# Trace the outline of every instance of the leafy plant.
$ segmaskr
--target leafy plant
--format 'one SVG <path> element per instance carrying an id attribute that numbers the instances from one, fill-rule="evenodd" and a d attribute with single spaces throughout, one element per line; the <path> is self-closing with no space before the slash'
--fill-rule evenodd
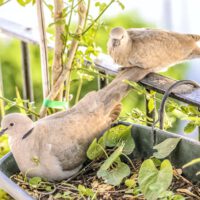
<path id="1" fill-rule="evenodd" d="M 151 159 L 148 159 L 142 163 L 139 173 L 138 181 L 142 192 L 147 200 L 155 200 L 159 198 L 164 192 L 166 192 L 172 181 L 173 173 L 172 166 L 169 160 L 165 160 L 161 163 L 160 170 L 157 169 Z"/>
<path id="2" fill-rule="evenodd" d="M 152 148 L 158 151 L 154 153 L 153 156 L 159 159 L 161 159 L 165 158 L 170 155 L 172 151 L 176 148 L 177 144 L 180 142 L 181 138 L 169 138 L 165 140 Z"/>

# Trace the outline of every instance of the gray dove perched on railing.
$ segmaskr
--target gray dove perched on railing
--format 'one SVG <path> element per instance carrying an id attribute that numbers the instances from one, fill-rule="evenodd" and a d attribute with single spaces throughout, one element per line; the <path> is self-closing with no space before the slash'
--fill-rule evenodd
<path id="1" fill-rule="evenodd" d="M 121 110 L 120 101 L 127 93 L 130 86 L 122 81 L 125 79 L 133 81 L 138 81 L 150 72 L 148 70 L 135 67 L 136 68 L 126 69 L 120 72 L 116 78 L 107 86 L 101 90 L 88 93 L 79 103 L 67 111 L 59 112 L 34 122 L 31 119 L 24 115 L 16 113 L 6 115 L 3 119 L 1 125 L 2 129 L 1 134 L 5 132 L 8 133 L 10 147 L 18 166 L 21 171 L 31 177 L 34 176 L 39 176 L 51 180 L 61 180 L 69 177 L 78 172 L 86 158 L 86 152 L 89 145 L 93 139 L 100 136 L 104 130 L 110 127 L 112 123 L 116 120 Z"/>
<path id="2" fill-rule="evenodd" d="M 124 68 L 128 67 L 137 66 L 146 69 L 151 69 L 152 72 L 157 72 L 166 70 L 168 67 L 186 60 L 200 57 L 200 47 L 198 46 L 200 41 L 200 35 L 188 34 L 183 34 L 156 29 L 135 28 L 127 29 L 127 30 L 121 27 L 117 27 L 112 29 L 110 33 L 110 37 L 108 43 L 108 52 L 115 62 L 120 65 Z"/>

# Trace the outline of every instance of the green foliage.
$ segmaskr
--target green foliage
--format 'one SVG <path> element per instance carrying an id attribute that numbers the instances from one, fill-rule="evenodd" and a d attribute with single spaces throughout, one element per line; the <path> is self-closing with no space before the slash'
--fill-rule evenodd
<path id="1" fill-rule="evenodd" d="M 124 178 L 128 176 L 130 173 L 130 169 L 128 165 L 124 163 L 118 158 L 114 163 L 110 163 L 112 162 L 109 160 L 106 160 L 99 170 L 98 169 L 97 175 L 99 178 L 103 178 L 106 183 L 110 184 L 115 186 L 120 185 L 120 184 Z M 106 165 L 111 164 L 113 164 L 113 166 L 109 168 L 106 169 L 104 165 L 104 164 Z M 114 151 L 113 155 L 115 153 Z M 109 159 L 111 157 L 107 158 Z"/>
<path id="2" fill-rule="evenodd" d="M 21 6 L 25 6 L 33 1 L 34 0 L 17 0 L 17 1 Z"/>
<path id="3" fill-rule="evenodd" d="M 37 188 L 41 185 L 42 179 L 39 177 L 34 177 L 29 180 L 29 185 L 35 188 Z"/>
<path id="4" fill-rule="evenodd" d="M 120 125 L 110 129 L 97 141 L 97 139 L 94 139 L 93 141 L 90 145 L 87 151 L 87 157 L 92 160 L 93 160 L 104 154 L 107 154 L 104 152 L 106 152 L 105 148 L 108 147 L 119 147 L 123 145 L 123 153 L 128 155 L 134 151 L 135 145 L 134 141 L 131 135 L 131 126 L 128 127 L 123 125 Z"/>
<path id="5" fill-rule="evenodd" d="M 92 189 L 88 188 L 86 188 L 86 187 L 82 185 L 78 185 L 78 190 L 82 197 L 83 196 L 94 198 L 95 196 L 95 194 Z"/>
<path id="6" fill-rule="evenodd" d="M 104 153 L 104 147 L 103 147 L 98 143 L 96 137 L 90 145 L 87 151 L 87 157 L 91 160 L 93 160 L 100 156 Z"/>
<path id="7" fill-rule="evenodd" d="M 165 140 L 152 148 L 158 151 L 154 153 L 153 156 L 158 159 L 162 159 L 165 158 L 170 155 L 173 150 L 175 149 L 179 142 L 180 142 L 181 138 L 169 138 Z"/>
<path id="8" fill-rule="evenodd" d="M 93 160 L 100 157 L 101 156 L 106 154 L 107 158 L 100 168 L 97 173 L 97 176 L 103 178 L 105 182 L 114 185 L 119 185 L 123 179 L 129 175 L 130 173 L 130 169 L 128 165 L 121 161 L 120 156 L 124 154 L 128 155 L 134 151 L 135 145 L 134 141 L 131 135 L 131 126 L 125 127 L 127 126 L 120 125 L 108 130 L 97 142 L 97 139 L 94 139 L 87 151 L 87 155 L 89 159 Z M 109 156 L 107 155 L 106 151 L 106 147 L 118 148 Z"/>
<path id="9" fill-rule="evenodd" d="M 184 165 L 183 168 L 186 168 L 195 164 L 200 163 L 200 158 L 196 158 L 198 159 L 195 159 Z"/>
<path id="10" fill-rule="evenodd" d="M 139 173 L 138 181 L 142 192 L 147 200 L 155 200 L 159 198 L 163 193 L 164 192 L 166 192 L 172 181 L 173 174 L 173 170 L 171 164 L 169 160 L 164 160 L 161 164 L 160 170 L 157 169 L 151 159 L 148 159 L 142 163 Z"/>
<path id="11" fill-rule="evenodd" d="M 0 158 L 5 155 L 5 154 L 9 152 L 10 149 L 8 145 L 8 139 L 7 135 L 2 135 L 0 138 Z"/>
<path id="12" fill-rule="evenodd" d="M 105 142 L 106 146 L 111 147 L 117 147 L 122 145 L 122 144 L 124 145 L 123 152 L 124 154 L 128 155 L 132 153 L 135 147 L 135 144 L 133 139 L 131 135 L 131 132 L 132 126 L 128 126 L 128 127 L 119 125 L 119 126 L 116 127 L 112 129 L 108 130 L 104 136 L 105 138 Z"/>

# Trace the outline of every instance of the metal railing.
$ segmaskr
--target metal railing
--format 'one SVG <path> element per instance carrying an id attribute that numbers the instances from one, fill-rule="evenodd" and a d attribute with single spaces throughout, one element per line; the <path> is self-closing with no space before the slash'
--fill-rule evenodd
<path id="1" fill-rule="evenodd" d="M 38 45 L 39 43 L 38 34 L 33 30 L 29 27 L 25 27 L 19 24 L 17 24 L 2 18 L 0 18 L 0 31 L 5 34 L 17 39 L 21 41 L 22 60 L 23 82 L 23 98 L 34 102 L 33 89 L 31 78 L 29 59 L 29 54 L 28 45 L 29 43 Z M 172 79 L 155 73 L 151 73 L 146 77 L 142 80 L 140 82 L 146 89 L 148 93 L 152 90 L 157 92 L 163 94 L 167 91 L 170 86 L 178 81 Z M 187 93 L 179 94 L 174 92 L 169 94 L 169 96 L 182 102 L 192 105 L 197 106 L 200 110 L 200 88 L 194 88 L 191 92 Z M 97 63 L 95 65 L 98 70 L 104 75 L 109 74 L 115 74 L 118 72 L 115 70 L 113 70 L 113 67 L 106 64 Z M 155 121 L 155 110 L 149 112 L 148 104 L 148 100 L 146 100 L 146 110 L 147 116 Z M 106 79 L 100 79 L 99 84 L 101 89 L 107 84 Z M 200 139 L 200 127 L 199 129 L 199 141 Z M 51 45 L 49 48 L 53 48 Z M 87 60 L 86 63 L 87 65 Z"/>

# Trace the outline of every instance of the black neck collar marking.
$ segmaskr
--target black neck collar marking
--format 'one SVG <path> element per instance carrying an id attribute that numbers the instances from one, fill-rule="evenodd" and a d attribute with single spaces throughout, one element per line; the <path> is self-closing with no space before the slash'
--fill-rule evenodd
<path id="1" fill-rule="evenodd" d="M 34 128 L 31 128 L 28 132 L 23 135 L 22 140 L 28 137 L 32 132 Z"/>

